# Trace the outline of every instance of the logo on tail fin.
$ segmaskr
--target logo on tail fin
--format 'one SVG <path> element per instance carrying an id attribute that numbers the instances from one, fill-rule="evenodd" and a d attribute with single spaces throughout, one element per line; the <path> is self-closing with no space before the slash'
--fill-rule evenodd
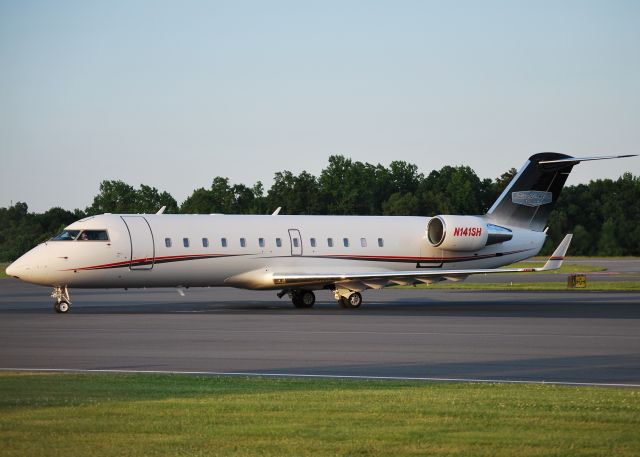
<path id="1" fill-rule="evenodd" d="M 539 191 L 521 191 L 517 192 L 512 192 L 512 202 L 515 204 L 527 206 L 531 207 L 535 207 L 540 206 L 551 203 L 553 195 L 551 192 Z"/>

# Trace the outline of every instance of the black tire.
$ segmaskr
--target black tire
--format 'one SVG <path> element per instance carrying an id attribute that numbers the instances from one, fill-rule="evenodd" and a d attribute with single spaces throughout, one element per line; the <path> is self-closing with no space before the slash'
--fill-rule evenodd
<path id="1" fill-rule="evenodd" d="M 348 308 L 348 299 L 345 297 L 340 297 L 338 301 L 338 305 L 339 304 L 341 308 Z"/>
<path id="2" fill-rule="evenodd" d="M 360 293 L 358 292 L 353 292 L 346 300 L 346 307 L 351 309 L 355 309 L 360 307 L 362 303 L 362 297 Z"/>
<path id="3" fill-rule="evenodd" d="M 303 307 L 308 308 L 310 308 L 314 306 L 316 299 L 315 295 L 312 291 L 306 290 L 301 292 L 300 297 L 301 295 L 301 301 L 303 305 Z"/>
<path id="4" fill-rule="evenodd" d="M 296 308 L 311 308 L 315 303 L 315 294 L 311 291 L 305 290 L 301 290 L 303 291 L 298 291 L 293 294 L 292 302 Z"/>
<path id="5" fill-rule="evenodd" d="M 59 303 L 58 302 L 54 302 L 54 311 L 57 313 L 61 313 L 59 306 Z"/>
<path id="6" fill-rule="evenodd" d="M 68 312 L 70 307 L 68 302 L 64 301 L 60 301 L 62 302 L 58 302 L 55 306 L 56 312 L 61 313 L 66 313 Z"/>

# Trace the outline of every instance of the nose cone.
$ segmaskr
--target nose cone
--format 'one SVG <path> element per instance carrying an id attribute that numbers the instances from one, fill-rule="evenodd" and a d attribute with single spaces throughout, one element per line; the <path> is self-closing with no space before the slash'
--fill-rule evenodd
<path id="1" fill-rule="evenodd" d="M 8 276 L 14 277 L 26 282 L 37 284 L 49 285 L 50 280 L 48 273 L 49 269 L 48 266 L 49 260 L 41 245 L 26 253 L 11 264 L 5 269 Z"/>
<path id="2" fill-rule="evenodd" d="M 16 262 L 12 262 L 6 269 L 5 272 L 7 276 L 20 278 L 19 277 L 19 275 L 20 269 Z"/>

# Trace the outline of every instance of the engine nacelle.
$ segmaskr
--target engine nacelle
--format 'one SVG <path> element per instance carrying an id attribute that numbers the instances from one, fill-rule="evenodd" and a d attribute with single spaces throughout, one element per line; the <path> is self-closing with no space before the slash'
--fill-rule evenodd
<path id="1" fill-rule="evenodd" d="M 431 218 L 427 226 L 427 239 L 432 246 L 452 251 L 473 251 L 478 250 L 484 247 L 488 244 L 489 232 L 486 222 L 481 218 L 474 216 L 442 215 Z"/>

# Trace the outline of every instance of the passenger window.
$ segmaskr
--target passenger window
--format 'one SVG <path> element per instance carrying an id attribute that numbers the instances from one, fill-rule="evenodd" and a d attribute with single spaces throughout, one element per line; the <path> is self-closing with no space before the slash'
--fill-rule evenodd
<path id="1" fill-rule="evenodd" d="M 227 239 L 225 238 L 221 238 L 221 246 L 224 248 L 228 247 L 227 246 Z"/>
<path id="2" fill-rule="evenodd" d="M 343 241 L 344 247 L 349 247 L 349 239 L 347 238 L 343 238 Z"/>
<path id="3" fill-rule="evenodd" d="M 328 247 L 333 247 L 333 238 L 327 238 L 327 243 Z"/>
<path id="4" fill-rule="evenodd" d="M 316 247 L 316 239 L 314 238 L 310 238 L 310 243 L 311 247 Z"/>
<path id="5" fill-rule="evenodd" d="M 293 246 L 297 248 L 298 246 L 299 248 L 299 239 L 294 237 L 293 240 Z"/>
<path id="6" fill-rule="evenodd" d="M 77 239 L 80 241 L 109 241 L 109 239 L 106 230 L 84 230 Z"/>
<path id="7" fill-rule="evenodd" d="M 361 247 L 367 247 L 367 243 L 366 238 L 362 238 L 360 239 L 361 245 Z"/>
<path id="8" fill-rule="evenodd" d="M 384 242 L 383 238 L 378 238 L 378 245 L 379 247 L 383 247 L 384 246 Z"/>
<path id="9" fill-rule="evenodd" d="M 277 247 L 281 247 L 282 245 L 282 243 L 281 238 L 276 238 L 276 245 Z"/>
<path id="10" fill-rule="evenodd" d="M 183 238 L 183 244 L 185 248 L 188 248 L 189 246 L 189 239 L 187 238 Z"/>
<path id="11" fill-rule="evenodd" d="M 240 238 L 240 246 L 244 248 L 245 246 L 246 248 L 246 239 L 244 238 Z"/>
<path id="12" fill-rule="evenodd" d="M 171 238 L 165 238 L 165 245 L 168 249 L 169 248 L 173 245 L 172 244 Z"/>
<path id="13" fill-rule="evenodd" d="M 265 247 L 265 242 L 264 238 L 259 238 L 259 246 L 263 248 Z"/>
<path id="14" fill-rule="evenodd" d="M 204 248 L 205 246 L 205 248 L 209 246 L 209 243 L 208 238 L 202 238 L 202 244 Z"/>

